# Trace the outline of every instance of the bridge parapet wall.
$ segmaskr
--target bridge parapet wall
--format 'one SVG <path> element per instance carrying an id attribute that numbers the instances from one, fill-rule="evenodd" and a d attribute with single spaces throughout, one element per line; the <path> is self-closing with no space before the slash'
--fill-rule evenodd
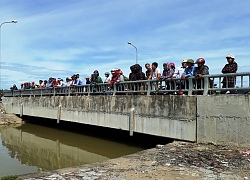
<path id="1" fill-rule="evenodd" d="M 166 137 L 169 137 L 179 139 L 184 139 L 190 141 L 196 141 L 196 96 L 187 96 L 183 97 L 179 96 L 50 96 L 52 97 L 47 96 L 43 97 L 5 97 L 3 101 L 8 112 L 17 114 L 54 119 L 58 119 L 58 114 L 61 120 L 113 128 L 125 130 L 131 129 L 129 121 L 131 114 L 131 110 L 134 109 L 132 120 L 133 127 L 133 131 L 143 133 Z"/>

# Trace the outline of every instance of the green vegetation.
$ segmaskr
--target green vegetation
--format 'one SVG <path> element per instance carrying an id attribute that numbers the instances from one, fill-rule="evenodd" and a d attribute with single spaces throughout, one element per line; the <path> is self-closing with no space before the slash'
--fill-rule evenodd
<path id="1" fill-rule="evenodd" d="M 6 176 L 1 178 L 1 180 L 16 180 L 18 176 L 14 175 L 9 175 L 11 176 Z"/>

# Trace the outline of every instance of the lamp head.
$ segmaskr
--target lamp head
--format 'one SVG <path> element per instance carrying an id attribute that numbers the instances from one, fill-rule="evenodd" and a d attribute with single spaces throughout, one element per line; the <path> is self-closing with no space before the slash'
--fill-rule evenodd
<path id="1" fill-rule="evenodd" d="M 19 21 L 15 20 L 10 21 L 13 23 L 17 23 Z"/>
<path id="2" fill-rule="evenodd" d="M 127 43 L 131 45 L 133 43 L 129 42 Z"/>

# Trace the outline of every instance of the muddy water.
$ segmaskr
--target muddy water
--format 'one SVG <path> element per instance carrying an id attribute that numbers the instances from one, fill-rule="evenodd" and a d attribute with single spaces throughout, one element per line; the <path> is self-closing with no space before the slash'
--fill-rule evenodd
<path id="1" fill-rule="evenodd" d="M 68 167 L 81 165 L 89 163 L 99 162 L 137 152 L 143 149 L 140 147 L 132 146 L 125 143 L 120 143 L 116 141 L 107 140 L 82 134 L 83 133 L 76 133 L 33 124 L 28 124 L 28 123 L 18 127 L 0 127 L 0 177 L 11 175 L 18 175 L 36 172 L 40 170 L 51 170 Z"/>

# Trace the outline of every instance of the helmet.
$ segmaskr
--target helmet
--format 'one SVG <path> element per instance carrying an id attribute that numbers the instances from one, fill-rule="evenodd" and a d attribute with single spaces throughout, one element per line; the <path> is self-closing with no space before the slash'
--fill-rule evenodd
<path id="1" fill-rule="evenodd" d="M 232 54 L 228 54 L 226 57 L 226 58 L 230 58 L 235 59 L 235 56 Z"/>
<path id="2" fill-rule="evenodd" d="M 182 63 L 186 63 L 187 61 L 188 60 L 184 59 L 183 58 Z"/>
<path id="3" fill-rule="evenodd" d="M 170 62 L 169 65 L 171 67 L 175 67 L 175 63 L 174 62 Z"/>
<path id="4" fill-rule="evenodd" d="M 205 63 L 205 59 L 203 58 L 199 58 L 196 60 L 196 64 L 201 63 Z"/>
<path id="5" fill-rule="evenodd" d="M 110 73 L 109 72 L 105 72 L 105 75 L 110 75 Z"/>
<path id="6" fill-rule="evenodd" d="M 194 64 L 194 60 L 192 59 L 188 59 L 187 62 L 188 63 Z"/>

